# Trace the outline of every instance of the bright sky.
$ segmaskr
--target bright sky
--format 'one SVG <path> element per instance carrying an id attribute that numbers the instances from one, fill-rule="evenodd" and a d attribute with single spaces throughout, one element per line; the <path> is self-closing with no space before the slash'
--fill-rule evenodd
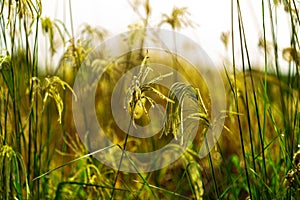
<path id="1" fill-rule="evenodd" d="M 214 63 L 223 67 L 224 57 L 226 56 L 225 49 L 220 39 L 221 32 L 231 31 L 231 0 L 183 0 L 149 0 L 152 7 L 152 17 L 149 24 L 155 25 L 160 21 L 162 13 L 170 14 L 174 6 L 179 7 L 187 7 L 191 15 L 190 18 L 200 26 L 193 29 L 189 28 L 182 31 L 181 32 L 201 45 L 214 62 Z M 127 0 L 106 0 L 102 1 L 92 0 L 71 0 L 74 27 L 75 31 L 83 23 L 87 23 L 93 26 L 100 26 L 108 30 L 112 35 L 123 32 L 128 30 L 128 25 L 138 21 L 139 17 L 132 9 Z M 251 59 L 256 63 L 263 64 L 263 59 L 257 59 L 259 50 L 257 46 L 259 38 L 263 35 L 262 26 L 261 1 L 243 0 L 241 6 L 248 45 L 249 45 Z M 44 0 L 43 9 L 43 16 L 48 16 L 51 18 L 56 18 L 66 22 L 70 29 L 69 0 Z M 279 48 L 283 48 L 289 46 L 289 28 L 288 17 L 281 6 L 278 9 L 278 26 L 277 31 Z M 270 30 L 269 24 L 269 15 L 266 11 L 266 18 L 267 30 Z M 271 34 L 268 34 L 266 39 L 271 41 Z M 238 12 L 234 12 L 236 17 Z M 259 54 L 263 58 L 262 53 Z M 237 60 L 240 58 L 237 55 Z M 238 45 L 238 38 L 236 42 Z M 237 32 L 235 35 L 238 36 Z"/>

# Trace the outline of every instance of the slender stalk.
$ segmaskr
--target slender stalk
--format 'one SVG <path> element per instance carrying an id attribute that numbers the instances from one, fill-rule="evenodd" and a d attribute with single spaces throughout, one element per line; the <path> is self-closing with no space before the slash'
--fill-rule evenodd
<path id="1" fill-rule="evenodd" d="M 11 68 L 12 86 L 12 98 L 13 108 L 14 130 L 16 138 L 16 144 L 17 152 L 21 152 L 21 148 L 19 131 L 19 127 L 17 113 L 17 101 L 16 94 L 17 90 L 16 81 L 16 75 L 14 67 L 15 67 L 15 63 L 13 57 L 14 59 L 15 53 L 15 45 L 16 37 L 15 39 L 16 33 L 17 14 L 17 11 L 15 11 L 13 24 L 11 24 L 12 28 L 11 43 Z"/>
<path id="2" fill-rule="evenodd" d="M 128 139 L 129 135 L 129 132 L 131 128 L 133 121 L 131 117 L 130 120 L 128 128 L 124 142 L 122 149 L 122 153 L 118 167 L 117 173 L 115 179 L 114 178 L 113 188 L 112 190 L 110 199 L 112 200 L 114 198 L 115 188 L 120 172 L 120 168 L 121 168 L 125 152 Z"/>
<path id="3" fill-rule="evenodd" d="M 232 56 L 233 66 L 234 80 L 234 84 L 235 86 L 233 91 L 235 102 L 236 112 L 239 113 L 238 97 L 236 79 L 236 70 L 235 55 L 235 51 L 234 44 L 235 46 L 234 39 L 234 17 L 233 13 L 234 7 L 233 0 L 231 0 L 231 24 L 232 42 Z M 250 181 L 249 176 L 247 163 L 245 149 L 244 141 L 243 136 L 243 131 L 241 123 L 241 120 L 239 115 L 237 115 L 238 125 L 240 137 L 240 139 L 242 150 L 243 159 L 244 163 L 244 167 L 245 171 L 247 184 L 249 193 L 250 199 L 252 199 L 252 193 Z M 240 2 L 237 0 L 237 4 L 238 3 Z"/>
<path id="4" fill-rule="evenodd" d="M 241 49 L 242 47 L 243 43 L 245 48 L 247 59 L 248 65 L 250 73 L 250 77 L 254 102 L 254 103 L 256 114 L 258 129 L 258 133 L 260 137 L 260 141 L 261 149 L 262 153 L 263 165 L 264 170 L 262 175 L 264 178 L 265 183 L 267 179 L 266 174 L 267 174 L 266 167 L 264 148 L 264 136 L 262 136 L 266 133 L 262 133 L 263 129 L 262 131 L 260 120 L 260 114 L 257 99 L 255 88 L 256 88 L 254 84 L 252 73 L 252 69 L 249 56 L 244 28 L 242 18 L 239 2 L 238 3 L 238 9 L 240 25 Z M 248 95 L 246 91 L 246 100 L 247 104 L 246 108 L 249 113 L 249 109 L 248 107 L 249 103 L 247 99 Z M 245 74 L 244 56 L 242 52 L 243 62 L 243 73 Z M 251 127 L 251 121 L 249 115 L 248 117 L 249 127 Z M 244 76 L 244 80 L 245 88 L 246 90 L 246 81 Z M 264 109 L 266 106 L 266 102 L 264 102 Z M 252 155 L 254 159 L 254 154 L 252 150 Z M 243 36 L 244 40 L 242 42 L 242 38 Z M 264 116 L 264 120 L 266 118 L 265 114 Z M 250 134 L 252 135 L 252 133 L 250 130 Z M 252 146 L 252 138 L 251 141 L 250 139 Z M 243 53 L 243 48 L 242 51 Z"/>
<path id="5" fill-rule="evenodd" d="M 272 5 L 270 0 L 268 0 L 268 5 L 270 22 L 272 38 L 273 43 L 274 51 L 273 50 L 275 61 L 275 65 L 276 73 L 278 80 L 281 80 L 282 78 L 281 72 L 279 67 L 278 54 L 278 49 L 277 38 L 275 33 L 274 20 L 272 9 Z M 287 130 L 286 130 L 287 132 L 289 128 L 288 128 L 289 126 L 287 122 L 289 121 L 285 105 L 285 101 L 283 97 L 283 91 L 282 87 L 281 82 L 279 82 L 279 86 L 280 92 L 279 94 L 281 106 L 282 115 L 284 126 Z"/>
<path id="6" fill-rule="evenodd" d="M 218 189 L 217 180 L 216 175 L 215 177 L 214 166 L 212 160 L 211 154 L 209 151 L 208 157 L 209 157 L 208 161 L 209 159 L 210 170 L 213 178 L 214 188 L 217 199 L 221 198 L 220 197 Z M 207 150 L 207 152 L 209 148 L 208 146 L 207 137 L 205 137 L 205 141 Z"/>
<path id="7" fill-rule="evenodd" d="M 39 115 L 38 111 L 39 103 L 38 97 L 39 96 L 35 95 L 35 101 L 34 99 L 35 104 L 34 107 L 35 107 L 34 111 L 31 112 L 33 113 L 32 117 L 34 125 L 34 126 L 32 134 L 32 138 L 34 142 L 33 147 L 34 152 L 33 153 L 34 157 L 33 158 L 33 169 L 37 169 L 37 170 L 34 170 L 33 175 L 33 177 L 37 176 L 40 172 L 40 170 L 38 170 L 38 166 L 37 157 L 39 156 L 35 153 L 39 151 L 37 145 L 38 147 L 38 139 L 37 141 L 38 135 L 37 137 L 38 131 Z M 31 77 L 37 77 L 39 76 L 38 65 L 38 32 L 40 19 L 41 18 L 37 17 L 36 22 L 35 34 L 35 38 L 33 52 L 33 65 Z M 37 197 L 40 195 L 39 184 L 39 180 L 37 183 L 33 183 L 33 186 L 32 186 Z M 32 148 L 32 146 L 28 147 L 31 148 Z"/>

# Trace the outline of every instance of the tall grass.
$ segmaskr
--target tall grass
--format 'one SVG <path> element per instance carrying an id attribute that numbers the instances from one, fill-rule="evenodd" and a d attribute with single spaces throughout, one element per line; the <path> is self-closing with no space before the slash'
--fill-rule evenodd
<path id="1" fill-rule="evenodd" d="M 299 13 L 299 2 L 292 0 L 273 1 L 269 0 L 261 0 L 262 39 L 258 43 L 262 51 L 263 66 L 254 66 L 249 49 L 249 32 L 245 31 L 244 11 L 239 0 L 231 0 L 231 31 L 222 35 L 222 41 L 232 57 L 224 62 L 224 71 L 220 68 L 227 91 L 227 106 L 225 124 L 221 138 L 206 158 L 199 159 L 198 152 L 210 122 L 210 100 L 207 87 L 201 77 L 192 75 L 194 71 L 192 66 L 179 57 L 171 55 L 169 60 L 162 58 L 159 52 L 149 53 L 150 59 L 144 47 L 144 35 L 134 35 L 131 39 L 140 41 L 141 49 L 119 57 L 112 63 L 106 60 L 101 60 L 95 64 L 106 65 L 105 71 L 98 85 L 96 98 L 100 101 L 96 105 L 99 122 L 109 137 L 115 144 L 104 149 L 91 151 L 85 148 L 93 145 L 88 136 L 86 141 L 80 141 L 73 121 L 71 104 L 72 96 L 76 97 L 72 89 L 75 78 L 80 67 L 97 42 L 102 42 L 109 33 L 104 29 L 83 25 L 76 36 L 73 24 L 70 28 L 62 21 L 42 16 L 42 2 L 38 0 L 21 0 L 17 1 L 3 0 L 0 4 L 0 87 L 0 199 L 177 199 L 297 199 L 299 195 L 299 159 L 300 129 L 299 104 L 300 82 L 299 78 L 300 46 L 298 35 L 300 22 Z M 141 125 L 149 122 L 147 114 L 152 104 L 158 103 L 166 107 L 167 113 L 163 131 L 159 136 L 149 139 L 135 138 L 121 131 L 116 124 L 110 111 L 110 99 L 104 96 L 111 96 L 115 85 L 120 78 L 134 66 L 141 65 L 147 67 L 140 71 L 143 81 L 149 75 L 151 59 L 172 67 L 190 79 L 191 85 L 175 83 L 169 91 L 155 83 L 155 78 L 140 88 L 139 99 L 129 92 L 127 111 L 131 114 L 129 129 L 134 128 L 134 123 Z M 129 159 L 124 150 L 140 152 L 148 152 L 161 148 L 173 138 L 180 140 L 189 137 L 189 129 L 183 126 L 182 103 L 186 99 L 196 105 L 197 111 L 188 117 L 199 122 L 198 132 L 194 141 L 178 160 L 169 166 L 149 173 L 140 173 L 136 167 L 138 163 L 130 162 L 138 173 L 126 173 L 121 171 L 122 159 Z M 196 23 L 190 22 L 188 8 L 175 7 L 170 14 L 163 14 L 159 24 L 151 24 L 152 11 L 151 0 L 128 2 L 140 18 L 141 23 L 130 25 L 131 29 L 155 26 L 179 31 L 186 27 L 194 27 Z M 284 9 L 290 20 L 290 45 L 286 47 L 278 47 L 278 9 Z M 109 168 L 94 157 L 101 151 L 113 152 L 120 150 L 124 152 L 116 170 Z M 43 40 L 49 49 L 49 54 L 41 58 L 38 53 Z M 59 49 L 65 50 L 57 66 L 52 66 Z M 72 22 L 72 4 L 69 0 L 69 10 L 64 11 L 69 14 Z M 288 65 L 287 72 L 283 71 L 282 57 Z M 89 115 L 83 118 L 83 125 L 89 125 Z M 138 90 L 135 84 L 131 89 L 121 88 L 127 91 Z M 179 145 L 168 151 L 182 150 Z M 237 62 L 237 57 L 241 57 L 241 63 Z M 165 153 L 164 159 L 171 159 Z M 168 77 L 164 75 L 158 78 Z"/>

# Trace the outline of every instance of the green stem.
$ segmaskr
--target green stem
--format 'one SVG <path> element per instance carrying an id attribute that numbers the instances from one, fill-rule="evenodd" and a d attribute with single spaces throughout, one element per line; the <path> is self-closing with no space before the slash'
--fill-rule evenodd
<path id="1" fill-rule="evenodd" d="M 128 128 L 126 135 L 126 137 L 123 145 L 122 152 L 122 153 L 118 167 L 117 174 L 114 181 L 113 186 L 113 187 L 110 199 L 112 200 L 114 196 L 115 191 L 115 187 L 120 173 L 120 170 L 124 156 L 125 151 L 129 135 L 129 132 L 131 128 L 133 121 L 131 117 L 130 120 Z"/>

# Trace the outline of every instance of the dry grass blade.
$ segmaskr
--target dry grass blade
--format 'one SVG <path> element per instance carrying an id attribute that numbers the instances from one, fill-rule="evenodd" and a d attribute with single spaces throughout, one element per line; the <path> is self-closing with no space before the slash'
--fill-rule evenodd
<path id="1" fill-rule="evenodd" d="M 23 193 L 22 191 L 25 191 L 25 195 L 26 199 L 29 199 L 30 191 L 27 179 L 27 175 L 24 163 L 22 156 L 18 153 L 14 151 L 12 147 L 7 145 L 3 145 L 0 149 L 0 168 L 1 172 L 0 175 L 1 185 L 0 189 L 3 193 L 1 198 L 6 199 L 11 199 L 10 197 L 14 196 L 22 199 Z M 25 185 L 22 185 L 22 184 L 21 180 L 25 180 Z M 11 187 L 12 183 L 15 187 Z"/>

